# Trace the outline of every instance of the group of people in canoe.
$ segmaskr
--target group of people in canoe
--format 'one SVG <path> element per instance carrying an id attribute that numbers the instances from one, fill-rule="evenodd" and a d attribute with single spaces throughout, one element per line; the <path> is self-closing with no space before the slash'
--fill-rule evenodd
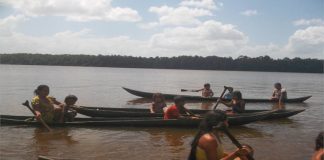
<path id="1" fill-rule="evenodd" d="M 215 110 L 214 112 L 208 113 L 204 116 L 199 126 L 199 131 L 195 136 L 191 144 L 191 149 L 188 160 L 228 160 L 239 159 L 243 160 L 248 159 L 253 156 L 254 149 L 248 145 L 243 145 L 241 148 L 229 153 L 226 153 L 223 148 L 219 135 L 223 131 L 228 127 L 227 118 L 227 112 L 219 110 Z M 48 123 L 57 122 L 73 121 L 73 119 L 76 115 L 76 111 L 73 109 L 78 98 L 72 94 L 65 97 L 64 103 L 59 102 L 53 97 L 49 96 L 50 88 L 46 85 L 41 85 L 34 91 L 35 95 L 31 103 L 36 115 L 35 114 L 36 119 L 42 119 Z M 150 108 L 151 113 L 164 113 L 164 119 L 170 119 L 189 118 L 194 119 L 200 118 L 185 107 L 185 99 L 180 96 L 174 97 L 174 104 L 170 106 L 167 105 L 163 96 L 161 93 L 157 93 L 152 96 L 153 101 Z M 228 102 L 220 99 L 220 102 L 231 108 L 231 113 L 239 113 L 244 112 L 245 104 L 240 91 L 235 91 L 230 88 L 228 93 L 222 99 L 232 99 Z M 312 160 L 320 160 L 324 158 L 323 141 L 323 132 L 321 132 L 316 139 L 316 146 L 314 155 L 313 155 Z M 287 92 L 282 88 L 280 83 L 276 83 L 271 99 L 282 101 L 287 97 Z M 210 84 L 205 84 L 204 88 L 198 91 L 202 91 L 202 96 L 208 97 L 209 96 L 213 96 L 213 92 L 210 88 Z"/>

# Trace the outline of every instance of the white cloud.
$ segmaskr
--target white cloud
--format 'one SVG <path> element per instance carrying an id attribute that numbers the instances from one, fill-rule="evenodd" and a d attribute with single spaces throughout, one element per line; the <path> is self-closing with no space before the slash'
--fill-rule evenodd
<path id="1" fill-rule="evenodd" d="M 160 24 L 157 22 L 150 22 L 148 23 L 141 23 L 137 25 L 139 28 L 146 29 L 151 29 L 158 26 Z"/>
<path id="2" fill-rule="evenodd" d="M 217 9 L 217 7 L 214 1 L 215 0 L 184 0 L 179 4 L 182 6 L 186 6 L 198 8 L 202 8 L 211 9 L 209 10 Z"/>
<path id="3" fill-rule="evenodd" d="M 320 19 L 307 19 L 309 20 L 305 19 L 299 19 L 301 20 L 297 20 L 292 23 L 296 26 L 313 26 L 322 25 L 323 27 L 324 23 L 324 20 Z"/>
<path id="4" fill-rule="evenodd" d="M 241 32 L 236 29 L 233 25 L 225 24 L 215 21 L 207 21 L 197 27 L 192 28 L 180 27 L 169 29 L 164 30 L 164 32 L 157 34 L 153 35 L 151 39 L 151 47 L 156 48 L 166 48 L 171 49 L 177 51 L 184 51 L 191 55 L 195 54 L 204 55 L 210 55 L 215 54 L 223 56 L 234 56 L 230 55 L 238 51 L 240 47 L 244 46 L 246 43 L 248 38 Z"/>
<path id="5" fill-rule="evenodd" d="M 0 36 L 8 36 L 12 35 L 12 34 L 18 25 L 23 22 L 29 19 L 27 18 L 23 15 L 12 15 L 10 16 L 9 16 L 3 19 L 0 19 Z"/>
<path id="6" fill-rule="evenodd" d="M 143 49 L 144 42 L 129 39 L 129 37 L 123 36 L 116 37 L 110 38 L 99 38 L 91 35 L 88 29 L 84 29 L 78 32 L 66 31 L 58 33 L 52 36 L 35 37 L 17 33 L 12 35 L 11 37 L 0 37 L 0 53 L 29 53 L 68 54 L 115 54 L 140 56 L 142 50 L 143 54 L 147 54 L 146 52 L 147 48 Z"/>
<path id="7" fill-rule="evenodd" d="M 132 9 L 128 8 L 115 7 L 111 6 L 111 0 L 59 0 L 4 0 L 4 2 L 12 6 L 16 10 L 28 16 L 60 16 L 64 17 L 68 20 L 75 21 L 91 21 L 95 20 L 110 21 L 126 21 L 133 22 L 140 21 L 141 17 L 139 16 L 137 11 Z"/>
<path id="8" fill-rule="evenodd" d="M 159 17 L 159 24 L 162 25 L 197 25 L 201 23 L 199 19 L 197 18 L 205 16 L 211 16 L 212 14 L 209 10 L 196 8 L 180 7 L 175 8 L 166 6 L 162 6 L 160 7 L 150 7 L 149 11 L 153 13 L 156 13 Z"/>
<path id="9" fill-rule="evenodd" d="M 254 16 L 258 14 L 257 10 L 247 10 L 242 12 L 241 11 L 241 15 L 248 16 Z"/>
<path id="10" fill-rule="evenodd" d="M 324 26 L 312 26 L 305 29 L 298 30 L 291 36 L 290 37 L 287 45 L 285 46 L 285 50 L 290 53 L 297 56 L 304 57 L 320 57 L 324 58 Z"/>

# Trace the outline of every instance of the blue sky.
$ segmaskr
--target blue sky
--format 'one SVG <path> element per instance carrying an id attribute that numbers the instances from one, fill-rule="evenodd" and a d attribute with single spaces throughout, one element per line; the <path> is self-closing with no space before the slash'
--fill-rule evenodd
<path id="1" fill-rule="evenodd" d="M 324 59 L 324 0 L 283 0 L 279 1 L 259 0 L 167 0 L 163 1 L 153 0 L 136 1 L 132 0 L 37 0 L 0 0 L 0 53 L 14 53 L 21 52 L 28 53 L 73 54 L 101 54 L 105 55 L 112 54 L 152 57 L 161 56 L 195 55 L 206 56 L 213 55 L 237 58 L 240 54 L 252 57 L 268 55 L 274 58 L 295 57 Z"/>

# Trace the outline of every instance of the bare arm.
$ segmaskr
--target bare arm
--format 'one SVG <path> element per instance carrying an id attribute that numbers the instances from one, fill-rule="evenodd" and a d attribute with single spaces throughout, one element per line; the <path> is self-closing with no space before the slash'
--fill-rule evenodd
<path id="1" fill-rule="evenodd" d="M 194 92 L 199 92 L 204 90 L 204 88 L 196 90 L 191 90 Z"/>
<path id="2" fill-rule="evenodd" d="M 155 113 L 153 109 L 154 105 L 153 107 L 153 104 L 151 104 L 150 109 L 150 113 Z"/>
<path id="3" fill-rule="evenodd" d="M 195 114 L 188 109 L 184 107 L 185 110 L 187 114 L 191 115 L 192 116 L 197 116 Z"/>
<path id="4" fill-rule="evenodd" d="M 41 117 L 41 113 L 39 103 L 32 103 L 32 107 L 34 110 L 36 114 L 35 116 L 37 120 L 38 119 Z"/>
<path id="5" fill-rule="evenodd" d="M 220 100 L 221 103 L 228 107 L 232 107 L 233 103 L 232 101 L 228 102 L 226 102 L 222 100 Z"/>

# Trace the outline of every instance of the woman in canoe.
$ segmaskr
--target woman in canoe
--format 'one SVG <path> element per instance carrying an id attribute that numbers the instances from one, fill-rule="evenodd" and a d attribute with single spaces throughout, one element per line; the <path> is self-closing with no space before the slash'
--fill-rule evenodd
<path id="1" fill-rule="evenodd" d="M 235 151 L 228 154 L 224 152 L 223 146 L 219 136 L 220 128 L 228 126 L 227 120 L 227 116 L 225 112 L 220 110 L 215 110 L 215 112 L 211 112 L 206 114 L 204 119 L 201 122 L 199 126 L 199 131 L 196 135 L 191 145 L 191 149 L 190 154 L 188 160 L 224 160 L 243 159 L 247 159 L 246 157 L 248 154 L 253 155 L 253 149 L 249 146 L 244 146 L 244 144 L 242 149 L 238 149 Z"/>
<path id="2" fill-rule="evenodd" d="M 324 158 L 324 150 L 323 146 L 324 140 L 324 132 L 322 132 L 324 131 L 320 132 L 315 141 L 315 152 L 312 157 L 312 160 L 323 160 Z"/>
<path id="3" fill-rule="evenodd" d="M 222 100 L 220 102 L 227 106 L 227 107 L 231 107 L 232 109 L 232 113 L 240 113 L 244 112 L 245 108 L 245 102 L 242 98 L 242 95 L 240 91 L 233 91 L 232 96 L 232 100 L 230 102 L 226 102 Z"/>
<path id="4" fill-rule="evenodd" d="M 57 101 L 54 97 L 49 96 L 49 87 L 46 85 L 39 85 L 35 91 L 34 92 L 36 96 L 33 98 L 31 103 L 33 108 L 35 111 L 36 115 L 36 119 L 40 119 L 41 118 L 46 122 L 48 123 L 52 123 L 56 121 L 60 121 L 60 118 L 61 120 L 63 115 L 62 112 L 63 103 Z"/>
<path id="5" fill-rule="evenodd" d="M 190 116 L 190 118 L 197 118 L 193 113 L 186 108 L 184 107 L 185 103 L 185 101 L 183 97 L 181 96 L 176 96 L 174 99 L 174 105 L 170 106 L 165 110 L 164 115 L 164 119 L 173 119 L 186 118 L 186 116 Z"/>
<path id="6" fill-rule="evenodd" d="M 164 107 L 165 109 L 166 105 L 164 97 L 161 93 L 157 93 L 153 94 L 153 98 L 152 96 L 153 101 L 150 108 L 150 112 L 153 113 L 163 113 L 164 111 Z"/>

